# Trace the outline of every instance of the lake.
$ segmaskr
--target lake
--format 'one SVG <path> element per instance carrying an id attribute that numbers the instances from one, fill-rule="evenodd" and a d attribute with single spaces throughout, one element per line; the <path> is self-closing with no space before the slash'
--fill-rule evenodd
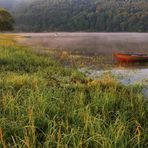
<path id="1" fill-rule="evenodd" d="M 61 51 L 65 51 L 70 52 L 70 53 L 75 55 L 75 54 L 83 56 L 87 56 L 91 57 L 96 56 L 111 57 L 109 58 L 104 58 L 104 63 L 112 63 L 111 67 L 108 69 L 103 68 L 103 69 L 96 65 L 92 65 L 93 68 L 89 67 L 85 67 L 79 70 L 84 73 L 93 78 L 97 78 L 107 73 L 111 73 L 112 75 L 116 76 L 119 81 L 125 85 L 134 84 L 141 84 L 145 86 L 145 90 L 144 88 L 143 93 L 147 98 L 148 96 L 148 64 L 136 64 L 138 63 L 128 66 L 129 65 L 124 66 L 120 65 L 118 66 L 115 61 L 111 58 L 113 52 L 132 53 L 144 53 L 148 54 L 148 33 L 87 33 L 79 32 L 77 33 L 56 32 L 52 33 L 22 33 L 18 34 L 21 35 L 25 37 L 25 39 L 23 40 L 19 40 L 19 42 L 25 44 L 33 46 L 37 49 L 40 47 L 45 48 L 50 50 L 52 49 L 56 49 L 60 52 Z"/>
<path id="2" fill-rule="evenodd" d="M 128 52 L 132 53 L 133 52 L 148 53 L 148 33 L 85 33 L 79 32 L 77 33 L 56 32 L 52 33 L 21 33 L 19 34 L 28 37 L 22 42 L 24 42 L 29 45 L 40 46 L 51 49 L 56 49 L 67 50 L 71 52 L 76 53 L 87 55 L 110 55 L 114 52 Z"/>

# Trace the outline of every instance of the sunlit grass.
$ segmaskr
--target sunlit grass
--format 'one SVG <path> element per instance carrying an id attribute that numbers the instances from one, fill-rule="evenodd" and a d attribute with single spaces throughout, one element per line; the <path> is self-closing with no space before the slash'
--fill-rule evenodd
<path id="1" fill-rule="evenodd" d="M 140 86 L 123 86 L 110 75 L 105 76 L 100 79 L 94 80 L 88 78 L 83 74 L 72 68 L 66 68 L 61 64 L 53 60 L 51 55 L 40 55 L 31 51 L 31 48 L 18 46 L 15 42 L 9 47 L 7 41 L 0 45 L 0 108 L 0 147 L 13 147 L 17 148 L 36 147 L 80 147 L 113 148 L 117 147 L 124 148 L 128 147 L 131 148 L 135 147 L 144 148 L 147 146 L 147 134 L 148 102 L 142 96 Z M 13 36 L 8 36 L 7 38 L 8 42 L 13 42 Z M 68 54 L 64 52 L 61 58 L 65 58 Z M 1 40 L 6 37 L 1 35 Z"/>
<path id="2" fill-rule="evenodd" d="M 23 37 L 18 35 L 4 34 L 0 34 L 0 46 L 8 47 L 15 46 L 16 44 L 16 40 L 23 39 Z M 17 45 L 17 46 L 18 46 L 19 45 Z"/>

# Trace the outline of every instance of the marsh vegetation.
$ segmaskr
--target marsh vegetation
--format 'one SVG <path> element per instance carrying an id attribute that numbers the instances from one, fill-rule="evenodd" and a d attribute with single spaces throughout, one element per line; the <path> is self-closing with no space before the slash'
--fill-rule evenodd
<path id="1" fill-rule="evenodd" d="M 113 76 L 107 75 L 99 79 L 93 80 L 73 67 L 66 67 L 59 61 L 55 61 L 53 52 L 48 52 L 45 54 L 40 54 L 30 47 L 17 44 L 14 39 L 19 39 L 19 36 L 9 35 L 0 35 L 0 105 L 0 146 L 3 147 L 70 147 L 91 147 L 112 148 L 119 147 L 123 148 L 127 147 L 131 148 L 136 147 L 143 148 L 147 147 L 147 136 L 148 102 L 143 96 L 141 92 L 142 87 L 138 85 L 130 86 L 125 86 L 116 80 Z"/>

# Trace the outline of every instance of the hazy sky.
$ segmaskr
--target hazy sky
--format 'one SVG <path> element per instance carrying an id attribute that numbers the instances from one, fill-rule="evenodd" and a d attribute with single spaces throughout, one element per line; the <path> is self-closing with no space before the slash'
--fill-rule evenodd
<path id="1" fill-rule="evenodd" d="M 23 1 L 23 3 L 28 1 L 29 2 L 34 0 L 0 0 L 0 7 L 4 7 L 5 8 L 10 9 L 17 4 L 19 4 L 21 2 L 22 3 Z"/>

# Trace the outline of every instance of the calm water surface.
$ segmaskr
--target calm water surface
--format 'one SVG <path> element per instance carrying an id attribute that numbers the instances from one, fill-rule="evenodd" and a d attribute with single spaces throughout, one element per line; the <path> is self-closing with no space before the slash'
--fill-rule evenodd
<path id="1" fill-rule="evenodd" d="M 79 70 L 84 73 L 88 76 L 94 79 L 100 78 L 104 75 L 109 74 L 113 76 L 123 84 L 126 85 L 132 85 L 136 84 L 141 85 L 144 87 L 142 91 L 143 95 L 148 99 L 148 68 L 144 69 L 140 69 L 138 68 L 134 69 L 122 68 L 115 68 L 108 70 L 95 70 L 84 68 L 83 68 L 79 69 Z"/>
<path id="2" fill-rule="evenodd" d="M 75 52 L 80 54 L 89 55 L 110 55 L 114 52 L 133 52 L 148 53 L 148 33 L 79 33 L 64 33 L 59 32 L 55 33 L 31 33 L 19 34 L 28 37 L 25 41 L 24 39 L 25 44 L 27 44 L 37 46 L 41 46 L 50 49 L 56 49 L 67 50 L 71 52 Z"/>

